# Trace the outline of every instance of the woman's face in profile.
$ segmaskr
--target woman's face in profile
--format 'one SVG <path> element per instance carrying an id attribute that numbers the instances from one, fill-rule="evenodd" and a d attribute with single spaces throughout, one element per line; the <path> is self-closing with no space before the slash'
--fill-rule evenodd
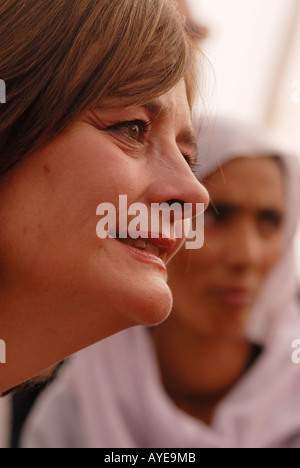
<path id="1" fill-rule="evenodd" d="M 265 279 L 278 260 L 283 250 L 283 238 L 282 227 L 285 205 L 285 185 L 283 171 L 276 159 L 264 157 L 260 158 L 240 158 L 231 161 L 205 180 L 205 185 L 211 195 L 211 204 L 205 215 L 205 245 L 200 251 L 186 251 L 182 249 L 169 266 L 170 284 L 174 294 L 174 305 L 173 319 L 182 322 L 187 326 L 203 335 L 227 338 L 243 337 L 247 319 Z"/>
<path id="2" fill-rule="evenodd" d="M 44 148 L 26 157 L 2 179 L 1 188 L 1 270 L 3 274 L 1 301 L 11 300 L 11 292 L 25 303 L 33 300 L 39 312 L 32 320 L 41 320 L 50 331 L 69 332 L 74 323 L 82 334 L 95 335 L 95 341 L 100 338 L 99 329 L 106 327 L 112 333 L 124 327 L 141 323 L 154 324 L 164 319 L 170 311 L 172 298 L 167 282 L 166 263 L 178 248 L 181 240 L 172 240 L 164 251 L 152 247 L 152 257 L 143 254 L 141 245 L 129 246 L 117 239 L 110 238 L 100 239 L 96 234 L 97 221 L 96 210 L 100 203 L 111 203 L 119 213 L 119 195 L 128 195 L 128 206 L 139 201 L 150 209 L 151 203 L 161 203 L 175 199 L 193 203 L 207 203 L 209 196 L 193 175 L 190 167 L 195 157 L 194 139 L 184 81 L 169 92 L 146 105 L 123 108 L 100 108 L 86 112 L 59 136 Z M 51 306 L 54 313 L 43 314 L 44 309 L 48 311 Z"/>

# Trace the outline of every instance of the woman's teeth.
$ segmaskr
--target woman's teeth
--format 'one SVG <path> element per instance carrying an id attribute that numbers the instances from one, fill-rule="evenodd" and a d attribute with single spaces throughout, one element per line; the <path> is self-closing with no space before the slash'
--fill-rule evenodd
<path id="1" fill-rule="evenodd" d="M 137 239 L 125 238 L 127 239 L 117 239 L 120 241 L 128 245 L 136 248 L 140 250 L 146 250 L 151 252 L 158 257 L 160 256 L 160 248 L 156 246 L 152 243 L 146 240 L 141 238 Z"/>

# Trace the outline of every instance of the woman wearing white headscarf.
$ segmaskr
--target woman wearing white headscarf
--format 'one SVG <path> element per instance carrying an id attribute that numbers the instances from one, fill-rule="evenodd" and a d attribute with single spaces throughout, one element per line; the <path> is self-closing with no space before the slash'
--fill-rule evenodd
<path id="1" fill-rule="evenodd" d="M 23 440 L 24 447 L 144 447 L 211 448 L 296 447 L 299 441 L 300 427 L 300 366 L 292 362 L 292 343 L 300 337 L 300 317 L 293 245 L 299 211 L 299 171 L 294 159 L 281 153 L 262 137 L 261 133 L 239 124 L 220 119 L 214 124 L 203 125 L 199 141 L 202 162 L 199 174 L 210 190 L 213 203 L 206 216 L 206 241 L 201 251 L 181 251 L 170 266 L 170 282 L 174 295 L 174 308 L 170 318 L 155 329 L 150 330 L 140 327 L 120 333 L 77 354 L 62 369 L 59 377 L 40 398 L 25 428 Z"/>

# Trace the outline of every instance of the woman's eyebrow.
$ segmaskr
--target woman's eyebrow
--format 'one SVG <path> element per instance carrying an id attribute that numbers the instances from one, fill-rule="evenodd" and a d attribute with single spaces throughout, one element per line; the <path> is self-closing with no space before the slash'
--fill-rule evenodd
<path id="1" fill-rule="evenodd" d="M 141 106 L 142 108 L 150 114 L 154 116 L 157 118 L 160 116 L 165 116 L 171 113 L 172 110 L 171 107 L 157 100 L 158 101 L 154 100 Z"/>
<path id="2" fill-rule="evenodd" d="M 243 208 L 242 206 L 237 204 L 238 203 L 224 202 L 219 202 L 217 201 L 212 203 L 213 208 L 216 212 L 218 214 L 221 212 L 230 214 L 239 212 L 243 210 Z"/>

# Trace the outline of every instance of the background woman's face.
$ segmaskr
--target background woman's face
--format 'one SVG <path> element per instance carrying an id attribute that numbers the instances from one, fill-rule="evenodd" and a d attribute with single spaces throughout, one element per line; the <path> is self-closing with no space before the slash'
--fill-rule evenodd
<path id="1" fill-rule="evenodd" d="M 112 203 L 118 211 L 120 194 L 128 196 L 128 205 L 142 201 L 150 210 L 150 204 L 176 199 L 189 203 L 208 203 L 208 194 L 193 175 L 187 161 L 192 161 L 195 152 L 189 107 L 186 96 L 185 86 L 183 81 L 169 92 L 145 106 L 99 109 L 87 112 L 58 137 L 43 149 L 25 158 L 3 178 L 1 186 L 1 224 L 6 227 L 1 234 L 1 253 L 2 299 L 12 293 L 25 301 L 33 300 L 37 306 L 39 318 L 52 304 L 53 314 L 47 313 L 42 319 L 48 329 L 69 332 L 74 325 L 84 334 L 95 334 L 95 340 L 100 338 L 99 329 L 107 327 L 112 332 L 137 323 L 153 324 L 164 319 L 170 311 L 172 297 L 168 286 L 166 269 L 160 265 L 142 260 L 129 247 L 114 238 L 100 239 L 96 236 L 97 215 L 95 210 L 100 203 Z M 165 263 L 178 247 L 178 242 L 169 253 L 163 256 Z"/>
<path id="2" fill-rule="evenodd" d="M 233 160 L 205 180 L 205 185 L 209 192 L 212 202 L 205 215 L 205 246 L 199 251 L 186 251 L 182 249 L 169 266 L 170 285 L 174 295 L 174 307 L 175 311 L 172 315 L 173 320 L 179 320 L 184 325 L 205 336 L 219 336 L 225 339 L 243 337 L 246 321 L 264 281 L 281 254 L 283 249 L 283 239 L 282 226 L 285 204 L 285 191 L 283 171 L 274 159 L 264 157 L 260 158 L 241 158 Z"/>

